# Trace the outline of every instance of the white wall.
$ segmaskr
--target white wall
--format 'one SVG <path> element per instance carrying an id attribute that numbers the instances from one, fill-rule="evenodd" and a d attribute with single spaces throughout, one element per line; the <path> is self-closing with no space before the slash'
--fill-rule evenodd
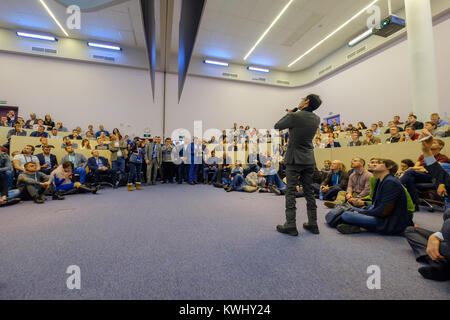
<path id="1" fill-rule="evenodd" d="M 301 98 L 311 92 L 319 94 L 323 99 L 323 105 L 318 113 L 322 118 L 331 112 L 342 115 L 342 122 L 355 124 L 359 121 L 364 121 L 366 125 L 379 120 L 386 122 L 392 119 L 394 114 L 399 114 L 404 121 L 412 110 L 411 100 L 408 50 L 407 41 L 401 42 L 344 70 L 330 78 L 307 88 L 295 89 L 280 88 L 201 77 L 188 77 L 180 103 L 177 100 L 177 76 L 168 75 L 167 86 L 167 124 L 166 133 L 170 134 L 173 129 L 183 127 L 193 130 L 193 120 L 203 120 L 203 128 L 230 128 L 234 121 L 260 128 L 273 128 L 274 123 L 283 115 L 286 106 L 296 106 Z M 434 27 L 441 116 L 450 116 L 450 100 L 448 80 L 450 72 L 450 41 L 450 20 L 448 19 Z"/>
<path id="2" fill-rule="evenodd" d="M 55 122 L 60 121 L 69 129 L 79 125 L 84 129 L 91 123 L 97 128 L 99 124 L 104 124 L 107 129 L 111 130 L 115 127 L 119 128 L 122 133 L 142 135 L 145 128 L 150 127 L 153 135 L 162 134 L 162 74 L 156 74 L 157 90 L 154 104 L 151 94 L 150 77 L 148 71 L 135 69 L 63 60 L 4 53 L 0 53 L 0 100 L 7 100 L 9 105 L 17 105 L 21 116 L 28 118 L 30 113 L 35 112 L 38 116 L 43 118 L 45 114 L 50 114 Z"/>
<path id="3" fill-rule="evenodd" d="M 193 131 L 193 120 L 203 120 L 203 128 L 230 128 L 235 121 L 241 124 L 248 124 L 253 127 L 270 129 L 284 113 L 285 107 L 295 107 L 301 98 L 311 92 L 322 95 L 324 103 L 318 113 L 323 117 L 331 113 L 340 113 L 345 123 L 355 123 L 361 120 L 368 124 L 376 120 L 389 121 L 395 113 L 405 119 L 411 110 L 407 41 L 403 41 L 347 69 L 332 77 L 306 88 L 291 89 L 191 76 L 187 79 L 180 105 L 177 100 L 178 82 L 176 75 L 167 74 L 166 111 L 166 134 L 170 134 L 174 129 L 183 127 Z M 145 128 L 150 127 L 153 135 L 162 135 L 163 103 L 162 97 L 163 75 L 157 73 L 155 104 L 151 98 L 149 72 L 142 70 L 46 58 L 0 53 L 0 100 L 7 100 L 9 104 L 18 105 L 22 116 L 28 117 L 31 111 L 43 117 L 46 113 L 51 114 L 55 121 L 61 120 L 68 127 L 104 124 L 109 129 L 116 127 L 129 134 L 142 135 Z M 441 114 L 450 116 L 450 97 L 448 93 L 450 68 L 450 41 L 450 19 L 434 26 Z"/>

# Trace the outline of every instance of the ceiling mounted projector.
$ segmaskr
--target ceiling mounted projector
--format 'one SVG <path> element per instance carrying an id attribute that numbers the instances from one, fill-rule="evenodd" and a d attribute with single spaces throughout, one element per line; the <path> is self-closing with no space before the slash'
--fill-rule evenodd
<path id="1" fill-rule="evenodd" d="M 381 22 L 381 27 L 374 32 L 374 34 L 383 37 L 388 37 L 402 29 L 405 28 L 406 24 L 405 25 L 405 20 L 396 16 L 392 15 L 391 15 L 385 19 Z"/>

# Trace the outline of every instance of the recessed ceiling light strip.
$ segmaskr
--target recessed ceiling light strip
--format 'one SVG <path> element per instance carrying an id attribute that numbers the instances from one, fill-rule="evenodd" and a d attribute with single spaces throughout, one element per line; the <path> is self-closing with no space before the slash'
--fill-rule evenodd
<path id="1" fill-rule="evenodd" d="M 259 44 L 264 38 L 267 34 L 277 22 L 284 13 L 287 10 L 294 0 L 290 0 L 289 2 L 282 10 L 271 24 L 262 35 L 255 44 L 250 50 L 244 58 L 244 60 L 248 60 L 247 59 L 252 53 Z"/>
<path id="2" fill-rule="evenodd" d="M 59 27 L 68 38 L 69 36 L 69 35 L 58 20 L 57 19 L 53 13 L 44 1 L 45 0 L 39 0 L 42 5 L 46 10 L 48 13 Z"/>
<path id="3" fill-rule="evenodd" d="M 374 1 L 370 3 L 370 4 L 360 11 L 350 19 L 343 24 L 334 31 L 327 36 L 311 48 L 291 63 L 287 66 L 289 67 L 293 66 L 295 64 L 304 57 L 310 53 L 335 34 L 363 13 L 372 6 L 380 0 L 374 0 Z"/>

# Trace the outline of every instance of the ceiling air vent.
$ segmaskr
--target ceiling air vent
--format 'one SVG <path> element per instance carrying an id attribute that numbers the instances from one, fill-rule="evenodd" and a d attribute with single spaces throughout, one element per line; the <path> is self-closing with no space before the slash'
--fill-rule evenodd
<path id="1" fill-rule="evenodd" d="M 221 74 L 226 77 L 238 78 L 238 74 L 228 73 L 225 72 Z"/>
<path id="2" fill-rule="evenodd" d="M 280 84 L 286 85 L 290 85 L 290 82 L 289 81 L 277 80 L 277 83 Z"/>
<path id="3" fill-rule="evenodd" d="M 360 48 L 353 52 L 348 55 L 347 56 L 347 60 L 349 60 L 353 59 L 361 54 L 367 50 L 367 46 L 364 46 Z"/>
<path id="4" fill-rule="evenodd" d="M 320 71 L 319 70 L 319 75 L 321 75 L 326 72 L 331 70 L 332 69 L 332 65 L 329 66 L 324 69 Z"/>
<path id="5" fill-rule="evenodd" d="M 260 78 L 252 78 L 253 81 L 257 81 L 266 82 L 266 78 L 258 77 Z"/>
<path id="6" fill-rule="evenodd" d="M 32 47 L 31 49 L 32 51 L 44 53 L 57 54 L 57 50 L 49 48 L 39 47 Z"/>
<path id="7" fill-rule="evenodd" d="M 95 59 L 107 61 L 111 62 L 115 62 L 115 58 L 113 57 L 104 56 L 98 55 L 93 55 L 94 60 Z"/>

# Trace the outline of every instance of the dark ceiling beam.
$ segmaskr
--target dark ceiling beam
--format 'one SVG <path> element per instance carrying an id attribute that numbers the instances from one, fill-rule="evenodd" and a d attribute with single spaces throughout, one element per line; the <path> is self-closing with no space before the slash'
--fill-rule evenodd
<path id="1" fill-rule="evenodd" d="M 206 0 L 182 0 L 181 16 L 179 28 L 179 40 L 178 63 L 179 86 L 178 95 L 178 101 L 180 101 L 192 55 L 199 28 L 202 15 L 206 4 Z"/>
<path id="2" fill-rule="evenodd" d="M 145 38 L 147 46 L 147 50 L 149 63 L 152 91 L 153 102 L 155 97 L 155 84 L 156 62 L 156 41 L 155 8 L 155 0 L 140 0 L 141 9 L 144 29 Z"/>

